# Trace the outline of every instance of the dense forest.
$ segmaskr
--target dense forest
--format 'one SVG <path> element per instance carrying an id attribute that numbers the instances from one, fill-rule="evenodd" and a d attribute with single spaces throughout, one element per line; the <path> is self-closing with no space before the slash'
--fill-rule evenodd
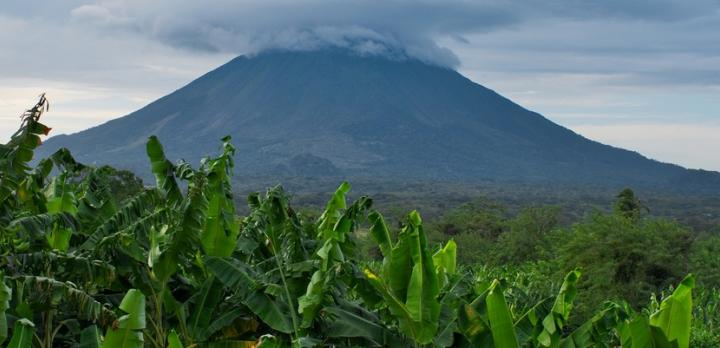
<path id="1" fill-rule="evenodd" d="M 714 227 L 698 230 L 672 219 L 650 215 L 648 205 L 629 188 L 616 193 L 612 206 L 581 216 L 571 223 L 564 223 L 560 207 L 540 205 L 507 211 L 501 204 L 480 199 L 444 211 L 425 222 L 417 211 L 389 213 L 387 219 L 378 211 L 372 198 L 362 196 L 348 203 L 349 183 L 341 183 L 322 209 L 292 206 L 290 197 L 280 185 L 249 195 L 242 210 L 232 189 L 235 149 L 229 136 L 221 139 L 219 154 L 205 158 L 199 166 L 168 160 L 158 137 L 149 137 L 145 148 L 156 184 L 147 187 L 131 173 L 109 167 L 93 167 L 77 162 L 67 150 L 60 150 L 31 167 L 34 151 L 51 129 L 38 121 L 49 105 L 44 97 L 23 115 L 21 127 L 0 150 L 0 343 L 9 347 L 369 347 L 716 347 L 720 345 L 720 238 Z"/>

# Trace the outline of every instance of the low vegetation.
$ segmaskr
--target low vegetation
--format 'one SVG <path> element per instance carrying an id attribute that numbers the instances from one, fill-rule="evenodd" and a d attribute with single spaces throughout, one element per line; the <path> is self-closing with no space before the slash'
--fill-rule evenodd
<path id="1" fill-rule="evenodd" d="M 196 168 L 185 162 L 170 163 L 156 137 L 147 140 L 147 153 L 157 185 L 132 191 L 118 181 L 134 181 L 112 169 L 87 166 L 75 161 L 67 150 L 61 150 L 30 168 L 33 152 L 50 128 L 38 122 L 48 103 L 43 99 L 25 114 L 20 129 L 0 151 L 0 342 L 10 347 L 312 347 L 316 346 L 465 347 L 689 347 L 717 343 L 718 291 L 706 285 L 693 304 L 693 290 L 704 281 L 675 268 L 677 254 L 694 255 L 684 262 L 702 264 L 718 250 L 713 242 L 686 243 L 687 231 L 667 221 L 644 220 L 633 195 L 625 192 L 612 215 L 597 214 L 569 230 L 555 229 L 554 208 L 527 209 L 509 223 L 495 223 L 492 209 L 466 209 L 479 214 L 470 220 L 455 216 L 428 226 L 415 210 L 404 216 L 398 229 L 391 228 L 368 196 L 347 203 L 348 183 L 341 184 L 320 214 L 297 213 L 281 186 L 248 196 L 249 214 L 238 217 L 231 185 L 234 151 L 230 137 L 222 139 L 221 152 Z M 651 296 L 655 289 L 670 289 Z"/>

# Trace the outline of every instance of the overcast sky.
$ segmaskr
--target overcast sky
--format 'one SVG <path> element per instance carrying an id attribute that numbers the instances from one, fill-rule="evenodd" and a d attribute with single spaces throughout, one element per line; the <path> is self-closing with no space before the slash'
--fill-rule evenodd
<path id="1" fill-rule="evenodd" d="M 5 142 L 17 126 L 21 112 L 33 104 L 39 92 L 47 92 L 53 106 L 45 121 L 53 127 L 54 134 L 75 132 L 127 114 L 172 91 L 239 54 L 250 54 L 270 48 L 312 49 L 328 45 L 338 45 L 381 55 L 387 47 L 396 47 L 411 56 L 435 64 L 454 67 L 469 78 L 558 123 L 592 139 L 641 152 L 648 157 L 693 168 L 720 170 L 720 0 L 430 0 L 420 1 L 398 0 L 283 0 L 232 1 L 228 0 L 0 0 L 0 141 Z"/>

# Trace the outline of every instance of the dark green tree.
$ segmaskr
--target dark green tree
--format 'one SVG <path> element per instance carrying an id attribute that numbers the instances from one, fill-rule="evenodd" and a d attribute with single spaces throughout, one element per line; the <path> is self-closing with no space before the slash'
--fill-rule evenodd
<path id="1" fill-rule="evenodd" d="M 529 207 L 524 209 L 515 217 L 507 222 L 508 228 L 506 232 L 502 233 L 498 239 L 496 244 L 492 251 L 493 261 L 501 265 L 510 264 L 520 264 L 524 262 L 540 260 L 548 256 L 548 252 L 554 247 L 548 235 L 558 226 L 559 215 L 561 211 L 559 207 L 549 206 L 543 207 Z"/>
<path id="2" fill-rule="evenodd" d="M 118 202 L 122 202 L 129 198 L 130 198 L 143 191 L 144 187 L 143 181 L 131 171 L 121 169 L 117 169 L 109 166 L 103 166 L 98 168 L 98 172 L 103 175 L 109 186 L 110 191 L 116 200 Z"/>
<path id="3" fill-rule="evenodd" d="M 634 219 L 641 217 L 642 210 L 648 210 L 643 204 L 636 196 L 633 190 L 629 188 L 625 188 L 616 196 L 616 200 L 614 204 L 614 212 L 627 218 Z"/>

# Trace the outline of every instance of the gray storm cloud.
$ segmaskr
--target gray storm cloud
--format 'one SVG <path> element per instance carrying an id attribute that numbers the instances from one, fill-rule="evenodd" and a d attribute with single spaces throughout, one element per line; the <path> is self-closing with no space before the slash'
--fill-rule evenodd
<path id="1" fill-rule="evenodd" d="M 152 2 L 137 0 L 104 0 L 82 4 L 71 9 L 72 19 L 80 23 L 113 30 L 129 30 L 145 35 L 169 45 L 189 49 L 215 52 L 252 53 L 274 48 L 305 50 L 334 46 L 349 48 L 362 54 L 381 55 L 397 58 L 413 57 L 428 62 L 451 67 L 458 65 L 459 60 L 450 50 L 437 44 L 439 38 L 450 38 L 463 43 L 466 34 L 512 27 L 518 23 L 543 17 L 560 17 L 573 19 L 596 18 L 629 18 L 645 21 L 674 21 L 703 16 L 718 6 L 716 0 L 697 0 L 692 7 L 680 0 L 643 0 L 630 2 L 615 0 L 599 2 L 515 0 L 498 1 L 440 0 L 411 1 L 407 0 L 375 0 L 353 1 L 331 0 L 291 1 L 285 0 L 245 1 L 156 0 Z"/>
<path id="2" fill-rule="evenodd" d="M 458 2 L 449 6 L 445 2 L 373 1 L 325 1 L 283 1 L 254 2 L 216 1 L 211 5 L 198 1 L 157 1 L 150 3 L 135 1 L 103 1 L 79 6 L 71 10 L 72 20 L 84 24 L 111 30 L 128 30 L 143 34 L 173 46 L 189 49 L 215 52 L 254 53 L 269 49 L 311 50 L 330 46 L 343 47 L 368 55 L 381 55 L 399 59 L 411 57 L 446 66 L 456 66 L 459 60 L 451 51 L 438 45 L 434 38 L 445 35 L 456 35 L 479 28 L 506 25 L 514 20 L 507 10 L 488 6 L 480 6 L 467 2 Z"/>

